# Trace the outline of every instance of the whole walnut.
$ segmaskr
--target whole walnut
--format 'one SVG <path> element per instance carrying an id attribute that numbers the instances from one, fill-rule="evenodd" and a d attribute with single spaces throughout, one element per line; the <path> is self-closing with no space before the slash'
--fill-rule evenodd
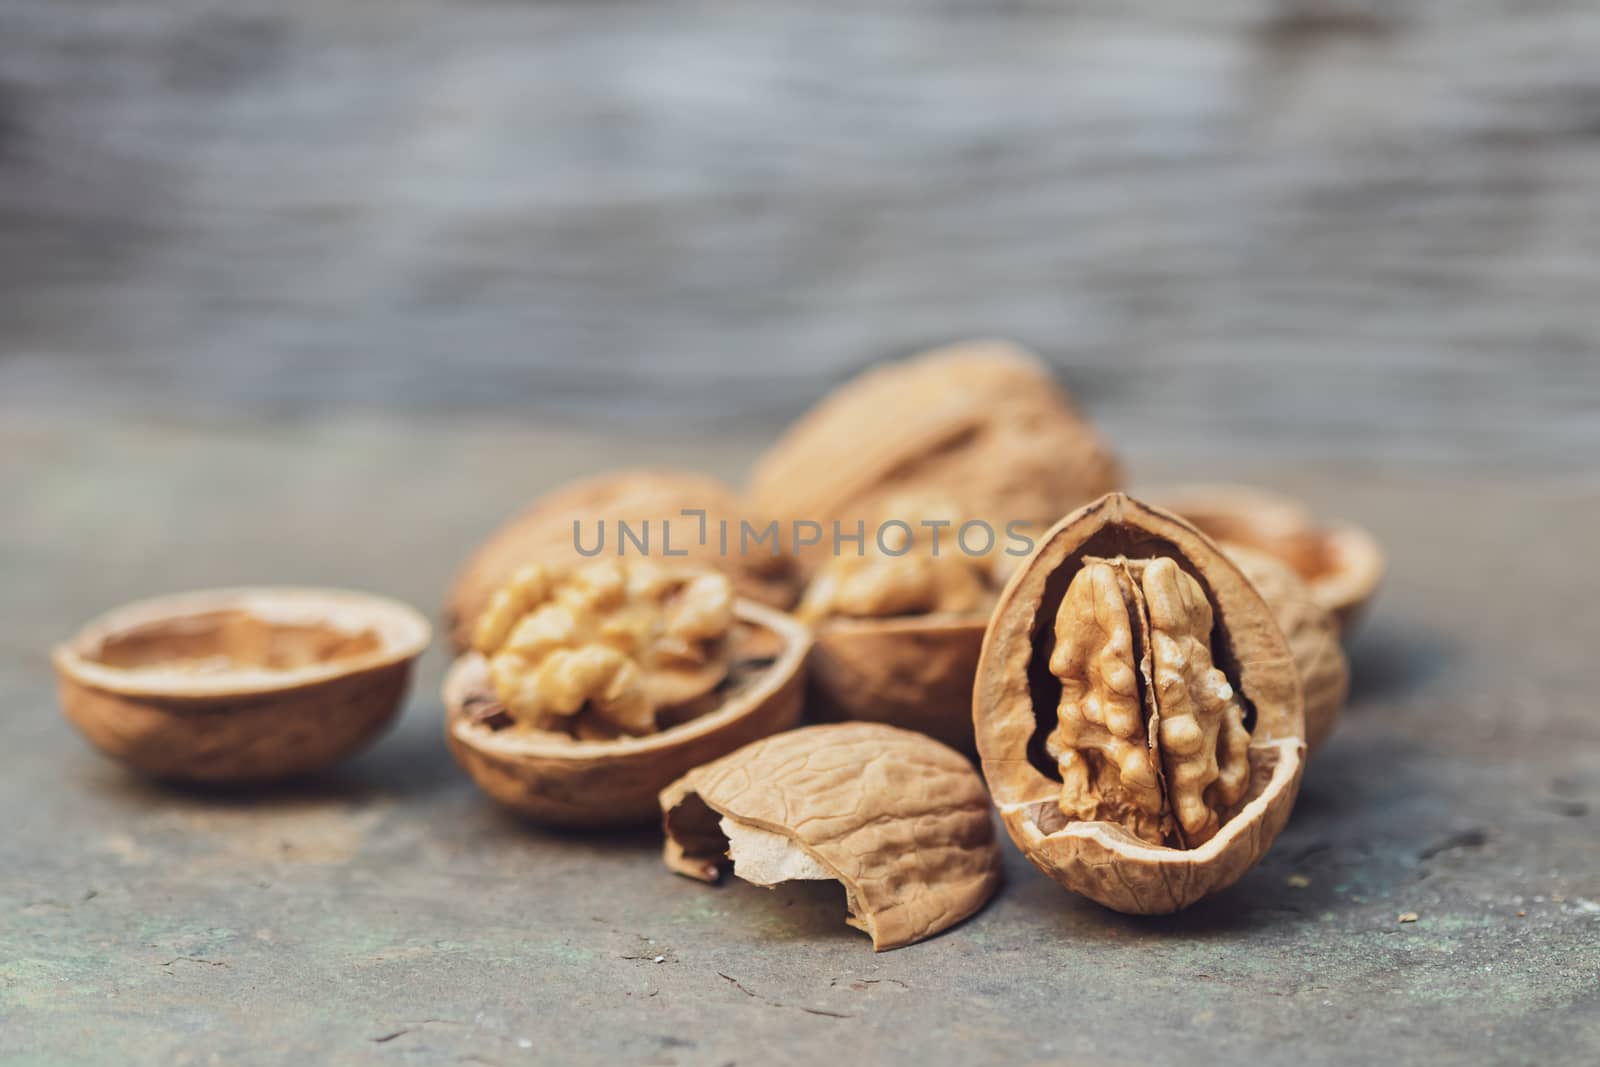
<path id="1" fill-rule="evenodd" d="M 838 520 L 846 537 L 862 523 L 869 541 L 879 523 L 896 518 L 889 505 L 893 497 L 926 490 L 947 495 L 964 516 L 993 524 L 1001 534 L 1011 522 L 1035 536 L 1073 508 L 1119 486 L 1120 468 L 1110 449 L 1039 360 L 1014 344 L 983 340 L 944 348 L 873 369 L 840 387 L 799 420 L 758 460 L 747 491 L 757 513 L 786 522 L 811 521 L 824 526 L 822 544 L 801 553 L 807 565 L 821 560 L 833 544 L 831 523 Z"/>

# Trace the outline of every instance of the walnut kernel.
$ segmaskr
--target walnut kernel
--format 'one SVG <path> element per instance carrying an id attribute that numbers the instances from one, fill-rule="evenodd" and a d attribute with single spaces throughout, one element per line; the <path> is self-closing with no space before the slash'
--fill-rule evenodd
<path id="1" fill-rule="evenodd" d="M 797 585 L 790 558 L 759 552 L 723 552 L 724 530 L 737 542 L 743 521 L 761 525 L 730 486 L 699 472 L 632 467 L 593 476 L 551 489 L 494 532 L 465 560 L 450 590 L 444 613 L 451 647 L 458 653 L 468 649 L 476 622 L 495 592 L 504 587 L 519 568 L 533 561 L 573 568 L 594 557 L 579 553 L 580 539 L 586 548 L 602 542 L 602 523 L 611 536 L 603 554 L 618 556 L 621 523 L 643 534 L 655 555 L 640 553 L 666 566 L 680 558 L 683 565 L 715 569 L 729 575 L 738 596 L 783 609 L 793 606 Z"/>
<path id="2" fill-rule="evenodd" d="M 473 637 L 473 647 L 487 658 L 494 691 L 518 727 L 593 737 L 649 734 L 659 730 L 658 714 L 710 695 L 728 674 L 729 662 L 724 644 L 734 622 L 732 585 L 722 573 L 675 572 L 646 561 L 605 560 L 566 571 L 539 564 L 526 565 L 495 595 L 479 619 Z"/>
<path id="3" fill-rule="evenodd" d="M 1062 681 L 1057 724 L 1045 744 L 1062 775 L 1061 810 L 1074 818 L 1115 821 L 1151 844 L 1198 845 L 1216 833 L 1222 814 L 1239 801 L 1248 783 L 1248 734 L 1241 705 L 1222 672 L 1214 667 L 1209 646 L 1213 612 L 1199 584 L 1169 559 L 1088 559 L 1070 583 L 1055 620 L 1056 643 L 1049 669 Z"/>
<path id="4" fill-rule="evenodd" d="M 760 738 L 792 728 L 800 718 L 811 639 L 809 630 L 791 616 L 741 597 L 732 603 L 733 624 L 702 665 L 726 676 L 711 691 L 680 704 L 656 703 L 704 688 L 705 680 L 690 669 L 646 669 L 657 660 L 648 652 L 629 657 L 656 712 L 652 730 L 640 736 L 627 734 L 589 709 L 556 723 L 557 729 L 539 729 L 515 718 L 498 695 L 488 657 L 473 649 L 456 658 L 445 678 L 446 738 L 453 756 L 488 795 L 507 808 L 539 822 L 576 828 L 636 824 L 658 817 L 658 792 L 684 774 Z M 665 632 L 690 643 L 713 634 L 721 627 L 718 598 L 706 594 L 712 583 L 667 573 L 664 582 L 681 589 L 675 612 L 648 613 L 653 645 L 671 664 L 684 648 L 672 648 Z M 486 626 L 509 637 L 518 622 L 507 625 L 503 614 Z M 585 647 L 612 651 L 617 647 L 602 640 Z"/>
<path id="5" fill-rule="evenodd" d="M 964 520 L 953 504 L 943 498 L 918 496 L 897 499 L 888 508 L 898 523 L 886 526 L 860 554 L 836 555 L 817 570 L 795 613 L 810 624 L 829 617 L 872 618 L 936 614 L 967 614 L 986 612 L 993 598 L 994 583 L 991 565 L 983 558 L 967 554 L 956 543 L 954 531 Z M 942 524 L 946 537 L 939 541 L 939 527 L 929 524 Z"/>

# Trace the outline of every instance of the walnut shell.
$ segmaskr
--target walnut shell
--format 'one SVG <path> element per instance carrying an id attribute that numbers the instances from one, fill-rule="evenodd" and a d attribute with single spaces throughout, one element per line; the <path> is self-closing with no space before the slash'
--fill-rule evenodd
<path id="1" fill-rule="evenodd" d="M 632 468 L 594 476 L 550 491 L 494 532 L 466 561 L 453 584 L 444 614 L 452 648 L 459 653 L 470 645 L 472 624 L 497 590 L 505 585 L 519 566 L 527 563 L 583 562 L 574 548 L 574 520 L 582 523 L 582 539 L 586 548 L 594 543 L 599 519 L 607 525 L 606 555 L 616 555 L 616 523 L 623 520 L 636 528 L 647 519 L 652 528 L 651 554 L 661 553 L 659 523 L 670 520 L 673 557 L 683 550 L 682 562 L 709 565 L 728 574 L 740 596 L 783 609 L 793 604 L 797 588 L 788 559 L 758 552 L 739 553 L 739 523 L 749 514 L 733 491 L 714 477 L 694 472 Z M 700 518 L 681 514 L 684 508 L 705 510 L 706 544 L 700 544 Z M 729 552 L 721 552 L 719 520 L 729 522 Z"/>
<path id="2" fill-rule="evenodd" d="M 419 613 L 395 601 L 359 593 L 324 589 L 242 588 L 188 593 L 127 605 L 99 617 L 52 651 L 63 712 L 94 746 L 149 775 L 168 780 L 218 784 L 259 783 L 319 770 L 369 744 L 389 725 L 400 707 L 414 662 L 430 641 L 430 626 Z"/>
<path id="3" fill-rule="evenodd" d="M 1332 734 L 1344 709 L 1349 687 L 1349 665 L 1340 643 L 1340 630 L 1335 616 L 1313 598 L 1308 586 L 1286 563 L 1268 553 L 1225 541 L 1220 546 L 1264 598 L 1285 636 L 1299 671 L 1305 703 L 1306 740 L 1309 753 L 1314 753 Z"/>
<path id="4" fill-rule="evenodd" d="M 778 638 L 777 658 L 723 705 L 699 717 L 652 735 L 593 741 L 576 740 L 565 735 L 495 730 L 472 714 L 473 702 L 492 695 L 486 659 L 475 651 L 457 658 L 442 687 L 447 712 L 446 735 L 451 753 L 484 791 L 508 808 L 542 823 L 578 827 L 597 827 L 647 823 L 658 817 L 657 796 L 665 786 L 695 767 L 730 753 L 741 746 L 793 726 L 799 721 L 811 639 L 807 630 L 788 615 L 743 599 L 735 602 L 735 616 Z"/>
<path id="5" fill-rule="evenodd" d="M 1013 576 L 1001 596 L 984 641 L 974 692 L 974 720 L 983 772 L 1010 835 L 1028 859 L 1062 885 L 1121 912 L 1152 914 L 1174 912 L 1232 884 L 1260 859 L 1285 824 L 1297 794 L 1305 750 L 1302 696 L 1295 665 L 1286 641 L 1261 595 L 1209 539 L 1179 518 L 1112 493 L 1066 517 L 1044 536 L 1036 553 Z M 1219 817 L 1219 825 L 1197 848 L 1148 844 L 1118 822 L 1070 817 L 1062 810 L 1063 782 L 1043 752 L 1062 683 L 1051 673 L 1056 645 L 1052 622 L 1071 582 L 1090 556 L 1172 559 L 1198 586 L 1214 618 L 1211 654 L 1249 706 L 1248 780 L 1238 801 Z"/>
<path id="6" fill-rule="evenodd" d="M 876 721 L 921 732 L 971 757 L 976 755 L 972 723 L 972 689 L 987 618 L 936 615 L 877 619 L 832 617 L 816 625 L 807 702 L 808 714 L 819 721 Z"/>
<path id="7" fill-rule="evenodd" d="M 845 887 L 849 909 L 847 923 L 870 934 L 875 950 L 893 949 L 933 936 L 978 911 L 997 890 L 1002 872 L 985 788 L 968 761 L 922 734 L 868 722 L 806 727 L 759 741 L 690 773 L 661 792 L 660 803 L 667 838 L 662 858 L 672 871 L 714 883 L 730 857 L 734 875 L 763 886 L 794 879 L 835 879 Z"/>
<path id="8" fill-rule="evenodd" d="M 873 369 L 837 389 L 797 422 L 757 461 L 748 496 L 758 513 L 784 521 L 807 520 L 827 525 L 838 519 L 847 535 L 862 520 L 869 539 L 880 522 L 897 516 L 887 513 L 888 498 L 929 489 L 950 500 L 961 514 L 993 524 L 999 537 L 1011 521 L 1029 523 L 1035 536 L 1070 509 L 1119 485 L 1120 471 L 1111 450 L 1037 358 L 1008 342 L 984 341 L 951 346 Z M 821 544 L 802 557 L 816 562 L 833 542 L 829 528 Z"/>
<path id="9" fill-rule="evenodd" d="M 1315 601 L 1336 616 L 1342 634 L 1349 637 L 1363 617 L 1383 578 L 1386 563 L 1382 547 L 1369 532 L 1349 523 L 1321 526 L 1300 503 L 1282 495 L 1251 487 L 1224 485 L 1195 485 L 1150 494 L 1155 503 L 1174 512 L 1216 540 L 1242 544 L 1283 560 L 1305 581 Z"/>

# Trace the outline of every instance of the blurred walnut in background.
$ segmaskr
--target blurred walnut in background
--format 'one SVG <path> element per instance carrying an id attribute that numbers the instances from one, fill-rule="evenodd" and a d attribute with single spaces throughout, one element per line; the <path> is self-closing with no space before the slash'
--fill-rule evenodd
<path id="1" fill-rule="evenodd" d="M 909 492 L 934 491 L 945 495 L 965 518 L 986 521 L 1002 534 L 1010 523 L 1021 523 L 1034 537 L 1076 507 L 1120 485 L 1120 467 L 1111 450 L 1039 360 L 1015 345 L 994 340 L 950 346 L 877 368 L 840 387 L 792 426 L 756 463 L 747 493 L 753 512 L 785 521 L 810 520 L 826 526 L 822 545 L 801 556 L 803 564 L 814 565 L 831 542 L 831 522 L 838 521 L 844 534 L 853 534 L 860 522 L 870 539 L 879 523 L 909 517 L 893 514 L 891 502 Z"/>

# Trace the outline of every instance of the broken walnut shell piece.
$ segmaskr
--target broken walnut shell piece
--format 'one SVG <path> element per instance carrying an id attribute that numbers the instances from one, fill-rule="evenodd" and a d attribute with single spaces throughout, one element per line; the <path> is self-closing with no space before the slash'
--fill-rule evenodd
<path id="1" fill-rule="evenodd" d="M 413 663 L 430 642 L 430 624 L 411 607 L 386 598 L 341 590 L 267 587 L 214 590 L 181 594 L 130 604 L 98 617 L 52 652 L 63 712 L 91 743 L 109 755 L 149 775 L 166 780 L 215 784 L 260 783 L 320 770 L 373 741 L 394 719 L 408 685 Z"/>
<path id="2" fill-rule="evenodd" d="M 968 760 L 922 734 L 874 723 L 842 723 L 807 727 L 761 740 L 691 772 L 662 791 L 660 802 L 666 836 L 663 858 L 670 870 L 712 883 L 730 863 L 735 876 L 765 887 L 793 879 L 834 879 L 844 885 L 849 912 L 846 922 L 871 936 L 875 950 L 893 949 L 931 937 L 975 913 L 990 899 L 1001 881 L 1000 861 L 986 790 Z"/>
<path id="3" fill-rule="evenodd" d="M 1334 732 L 1346 702 L 1349 686 L 1349 664 L 1340 642 L 1340 631 L 1336 617 L 1313 598 L 1307 585 L 1286 563 L 1268 553 L 1225 541 L 1220 546 L 1266 601 L 1286 638 L 1298 668 L 1305 702 L 1306 739 L 1308 752 L 1314 754 Z"/>
<path id="4" fill-rule="evenodd" d="M 442 690 L 447 713 L 446 738 L 453 756 L 485 792 L 507 808 L 541 823 L 574 827 L 599 827 L 646 823 L 657 817 L 659 791 L 692 768 L 719 758 L 748 743 L 794 726 L 799 720 L 804 694 L 804 674 L 811 646 L 810 632 L 788 615 L 747 600 L 735 600 L 734 615 L 742 629 L 730 654 L 733 666 L 728 690 L 720 705 L 692 719 L 651 734 L 588 741 L 560 733 L 511 729 L 512 721 L 495 696 L 487 659 L 474 650 L 459 657 L 448 671 Z"/>
<path id="5" fill-rule="evenodd" d="M 626 545 L 629 556 L 647 554 L 668 563 L 664 553 L 670 548 L 672 562 L 710 566 L 729 574 L 739 595 L 782 609 L 792 605 L 797 589 L 788 557 L 757 551 L 740 553 L 740 522 L 747 519 L 760 528 L 733 490 L 714 477 L 696 472 L 644 468 L 618 470 L 584 479 L 551 490 L 495 531 L 463 564 L 449 594 L 444 614 L 452 648 L 459 653 L 469 647 L 476 618 L 519 568 L 529 563 L 572 565 L 586 561 L 575 547 L 574 522 L 579 523 L 583 547 L 591 550 L 598 541 L 600 521 L 604 520 L 606 538 L 601 556 L 617 558 L 621 544 L 617 523 L 626 523 L 637 537 L 649 522 L 649 553 L 639 553 L 633 541 Z M 721 525 L 727 522 L 729 551 L 722 551 Z M 682 514 L 685 509 L 705 511 L 703 532 L 700 516 Z M 670 545 L 663 540 L 662 523 L 670 529 Z"/>
<path id="6" fill-rule="evenodd" d="M 1172 913 L 1232 884 L 1262 857 L 1286 822 L 1298 790 L 1305 750 L 1302 693 L 1289 645 L 1260 594 L 1209 538 L 1175 516 L 1112 493 L 1061 520 L 1006 585 L 985 636 L 974 689 L 974 722 L 982 769 L 1007 830 L 1027 859 L 1064 886 L 1119 911 L 1145 914 Z"/>
<path id="7" fill-rule="evenodd" d="M 1350 523 L 1320 524 L 1302 504 L 1287 496 L 1252 487 L 1229 485 L 1192 485 L 1151 494 L 1156 503 L 1176 513 L 1218 542 L 1231 542 L 1266 553 L 1283 561 L 1304 580 L 1314 600 L 1335 616 L 1344 636 L 1352 633 L 1366 611 L 1381 582 L 1385 569 L 1385 555 L 1375 536 Z"/>
<path id="8" fill-rule="evenodd" d="M 847 536 L 860 521 L 871 539 L 878 524 L 895 518 L 889 503 L 903 494 L 932 490 L 948 496 L 964 516 L 992 523 L 1002 536 L 1011 522 L 1035 536 L 1072 508 L 1118 486 L 1121 472 L 1111 449 L 1040 360 L 1019 346 L 1001 341 L 975 341 L 942 348 L 874 368 L 839 387 L 795 423 L 758 460 L 748 486 L 748 497 L 759 514 L 785 522 L 812 521 L 826 527 L 821 544 L 801 554 L 806 566 L 820 562 L 832 540 L 831 522 L 837 520 Z"/>

